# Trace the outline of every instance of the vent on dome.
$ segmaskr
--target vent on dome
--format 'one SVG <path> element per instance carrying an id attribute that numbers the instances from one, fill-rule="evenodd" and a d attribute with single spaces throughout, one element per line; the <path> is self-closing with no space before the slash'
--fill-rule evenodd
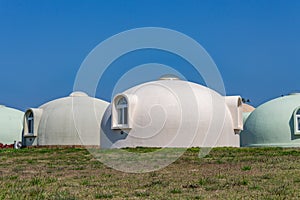
<path id="1" fill-rule="evenodd" d="M 78 91 L 74 91 L 76 92 L 73 92 L 68 96 L 73 97 L 88 97 L 88 95 L 86 93 Z"/>
<path id="2" fill-rule="evenodd" d="M 158 79 L 161 80 L 181 80 L 178 76 L 171 74 L 167 74 L 162 76 Z"/>

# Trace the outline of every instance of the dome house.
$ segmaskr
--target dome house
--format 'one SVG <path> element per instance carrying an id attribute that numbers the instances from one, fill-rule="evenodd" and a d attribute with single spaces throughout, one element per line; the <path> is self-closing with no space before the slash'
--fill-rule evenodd
<path id="1" fill-rule="evenodd" d="M 239 146 L 239 132 L 243 129 L 242 100 L 240 96 L 223 97 L 218 93 L 208 88 L 198 84 L 182 80 L 177 77 L 169 75 L 161 77 L 158 81 L 153 81 L 138 85 L 114 96 L 111 105 L 106 111 L 102 120 L 101 143 L 101 148 L 111 148 L 134 147 L 140 146 L 149 147 L 188 147 L 197 146 L 202 147 L 225 146 Z"/>
<path id="2" fill-rule="evenodd" d="M 37 108 L 31 108 L 26 111 L 24 116 L 24 131 L 22 139 L 23 146 L 32 146 L 70 145 L 99 146 L 100 142 L 100 122 L 104 112 L 109 104 L 107 102 L 94 98 L 90 97 L 86 94 L 82 92 L 74 92 L 69 96 L 51 101 Z"/>
<path id="3" fill-rule="evenodd" d="M 0 106 L 0 143 L 5 144 L 13 144 L 15 140 L 16 141 L 21 141 L 23 127 L 22 126 L 23 117 L 24 113 L 21 111 L 1 105 Z"/>
<path id="4" fill-rule="evenodd" d="M 249 116 L 246 120 L 244 125 L 244 129 L 241 135 L 241 146 L 248 146 L 252 147 L 263 146 L 293 147 L 300 147 L 300 93 L 295 93 L 286 96 L 280 97 L 265 103 L 255 109 Z"/>

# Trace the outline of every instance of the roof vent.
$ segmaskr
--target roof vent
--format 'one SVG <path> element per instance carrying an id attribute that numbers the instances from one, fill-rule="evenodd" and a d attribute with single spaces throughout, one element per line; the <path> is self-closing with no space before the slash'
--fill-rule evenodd
<path id="1" fill-rule="evenodd" d="M 178 76 L 171 74 L 167 74 L 162 76 L 158 79 L 161 80 L 181 80 Z"/>
<path id="2" fill-rule="evenodd" d="M 77 91 L 73 92 L 68 96 L 73 97 L 87 97 L 89 96 L 85 93 L 80 91 Z"/>
<path id="3" fill-rule="evenodd" d="M 288 94 L 290 95 L 300 95 L 300 93 L 298 92 L 294 92 L 292 93 Z"/>

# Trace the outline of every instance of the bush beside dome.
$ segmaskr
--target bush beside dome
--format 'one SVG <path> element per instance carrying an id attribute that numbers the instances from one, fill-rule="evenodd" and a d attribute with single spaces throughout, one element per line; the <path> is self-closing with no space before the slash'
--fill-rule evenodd
<path id="1" fill-rule="evenodd" d="M 297 111 L 300 115 L 300 94 L 291 94 L 291 95 L 280 97 L 276 99 L 270 101 L 260 106 L 253 111 L 248 117 L 244 125 L 244 129 L 241 134 L 241 146 L 255 147 L 262 146 L 292 147 L 300 147 L 300 117 L 297 116 Z"/>

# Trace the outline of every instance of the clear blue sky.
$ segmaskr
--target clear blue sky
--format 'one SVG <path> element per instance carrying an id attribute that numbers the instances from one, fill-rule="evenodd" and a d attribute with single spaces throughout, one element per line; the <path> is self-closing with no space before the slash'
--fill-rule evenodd
<path id="1" fill-rule="evenodd" d="M 238 94 L 251 100 L 252 104 L 256 106 L 270 99 L 295 91 L 300 91 L 299 79 L 300 75 L 300 0 L 265 1 L 243 0 L 238 1 L 224 0 L 199 0 L 191 1 L 163 0 L 95 1 L 74 0 L 28 1 L 0 0 L 0 103 L 23 110 L 29 107 L 37 107 L 50 100 L 67 95 L 72 92 L 75 76 L 83 60 L 92 49 L 102 41 L 115 34 L 132 28 L 153 26 L 173 29 L 181 32 L 195 39 L 207 50 L 217 65 L 222 75 L 228 96 Z M 150 52 L 144 52 L 124 61 L 128 67 L 137 65 L 136 60 L 148 62 L 166 61 L 169 55 Z M 107 93 L 103 92 L 97 96 L 109 100 L 109 86 Z M 174 58 L 168 65 L 181 63 Z M 191 75 L 189 79 L 195 82 L 202 82 Z M 107 79 L 107 85 L 112 85 L 116 83 Z M 111 70 L 110 77 L 115 73 Z M 122 58 L 118 62 L 122 65 Z"/>

